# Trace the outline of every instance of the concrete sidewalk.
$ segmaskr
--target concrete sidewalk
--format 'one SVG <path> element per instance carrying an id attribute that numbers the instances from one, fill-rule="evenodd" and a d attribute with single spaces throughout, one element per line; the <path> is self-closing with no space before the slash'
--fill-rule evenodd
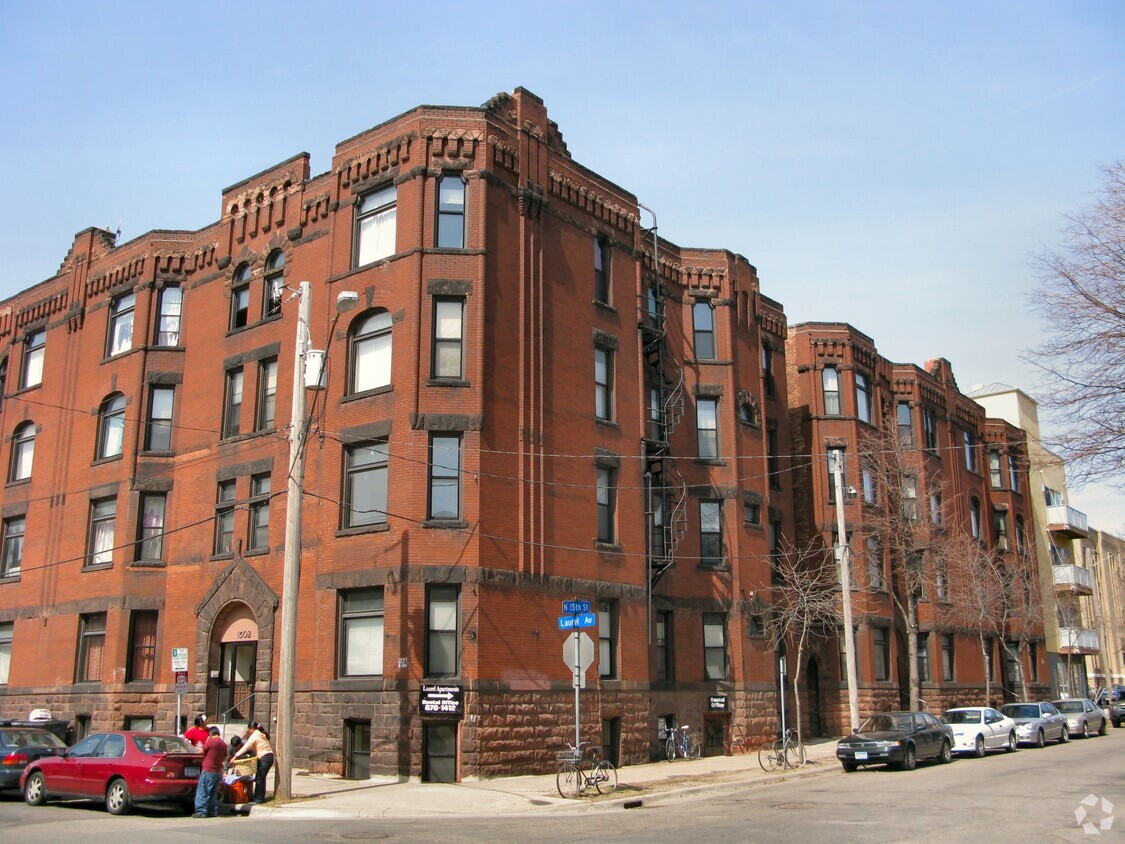
<path id="1" fill-rule="evenodd" d="M 762 771 L 756 753 L 634 765 L 618 768 L 619 786 L 613 795 L 564 799 L 557 793 L 555 774 L 506 777 L 449 784 L 384 779 L 348 780 L 332 776 L 296 774 L 293 779 L 293 801 L 282 805 L 264 804 L 249 807 L 250 817 L 299 818 L 354 818 L 487 816 L 555 812 L 581 812 L 683 797 L 708 790 L 769 784 L 794 778 L 840 771 L 835 758 L 836 739 L 818 739 L 806 745 L 808 763 L 801 768 L 769 773 Z"/>

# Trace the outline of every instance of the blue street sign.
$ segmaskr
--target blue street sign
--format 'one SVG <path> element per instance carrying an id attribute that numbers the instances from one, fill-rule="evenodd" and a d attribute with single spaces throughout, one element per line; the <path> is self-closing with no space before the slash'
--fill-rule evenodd
<path id="1" fill-rule="evenodd" d="M 578 621 L 577 626 L 579 628 L 586 628 L 595 627 L 597 624 L 597 617 L 594 613 L 588 612 L 584 612 L 577 616 Z"/>
<path id="2" fill-rule="evenodd" d="M 558 617 L 558 626 L 560 630 L 571 630 L 579 628 L 579 616 L 568 615 Z"/>
<path id="3" fill-rule="evenodd" d="M 562 610 L 564 613 L 577 614 L 590 612 L 591 606 L 589 601 L 562 601 Z"/>

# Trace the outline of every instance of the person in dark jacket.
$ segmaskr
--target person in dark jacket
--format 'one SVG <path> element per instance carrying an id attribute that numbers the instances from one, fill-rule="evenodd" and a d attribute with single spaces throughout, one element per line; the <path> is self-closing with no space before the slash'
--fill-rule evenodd
<path id="1" fill-rule="evenodd" d="M 210 726 L 209 735 L 202 748 L 203 754 L 202 770 L 197 785 L 193 818 L 217 817 L 218 813 L 220 791 L 223 771 L 228 752 L 228 748 L 217 726 Z"/>

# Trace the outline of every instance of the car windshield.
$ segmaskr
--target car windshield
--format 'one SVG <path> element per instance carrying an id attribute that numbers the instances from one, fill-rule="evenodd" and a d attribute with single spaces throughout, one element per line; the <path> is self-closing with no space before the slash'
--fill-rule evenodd
<path id="1" fill-rule="evenodd" d="M 1069 701 L 1060 701 L 1055 704 L 1055 707 L 1061 712 L 1068 712 L 1079 713 L 1084 710 L 1083 703 L 1079 700 L 1073 700 Z"/>
<path id="2" fill-rule="evenodd" d="M 943 723 L 950 724 L 979 724 L 981 721 L 981 712 L 978 710 L 951 710 L 943 714 L 940 719 Z"/>
<path id="3" fill-rule="evenodd" d="M 1017 718 L 1034 719 L 1040 717 L 1040 711 L 1038 706 L 1025 704 L 1024 705 L 1013 704 L 1007 705 L 1001 708 L 1002 713 L 1012 718 Z"/>
<path id="4" fill-rule="evenodd" d="M 859 732 L 876 732 L 902 730 L 912 730 L 911 715 L 908 713 L 891 713 L 872 716 L 865 720 L 859 728 Z"/>
<path id="5" fill-rule="evenodd" d="M 46 731 L 35 729 L 6 729 L 0 732 L 0 736 L 4 744 L 21 748 L 36 747 L 63 748 L 67 746 L 54 734 Z"/>
<path id="6" fill-rule="evenodd" d="M 135 735 L 132 742 L 140 752 L 147 755 L 157 755 L 167 753 L 198 753 L 199 751 L 177 736 L 149 735 Z"/>

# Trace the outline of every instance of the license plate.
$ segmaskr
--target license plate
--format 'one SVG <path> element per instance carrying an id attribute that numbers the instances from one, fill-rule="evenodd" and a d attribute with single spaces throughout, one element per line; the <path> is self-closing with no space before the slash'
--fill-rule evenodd
<path id="1" fill-rule="evenodd" d="M 868 756 L 867 751 L 855 751 L 855 760 L 860 761 L 867 760 Z"/>
<path id="2" fill-rule="evenodd" d="M 185 777 L 190 778 L 198 778 L 200 774 L 200 768 L 197 766 L 185 766 L 184 771 Z"/>

